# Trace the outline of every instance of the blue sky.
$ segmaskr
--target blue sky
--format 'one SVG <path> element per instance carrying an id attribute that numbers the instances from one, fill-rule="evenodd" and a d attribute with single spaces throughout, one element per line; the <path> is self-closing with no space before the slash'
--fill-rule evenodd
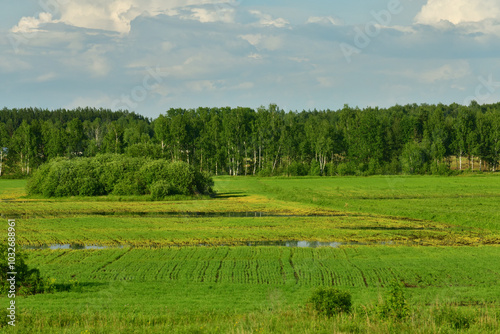
<path id="1" fill-rule="evenodd" d="M 480 103 L 499 102 L 500 95 L 500 0 L 392 0 L 314 1 L 282 0 L 277 1 L 217 0 L 50 0 L 22 1 L 4 3 L 0 18 L 0 106 L 13 107 L 71 108 L 85 106 L 132 110 L 149 117 L 155 117 L 171 107 L 194 108 L 201 106 L 245 106 L 254 108 L 274 102 L 286 110 L 339 109 L 345 104 L 362 107 L 414 103 L 467 103 L 474 98 Z"/>

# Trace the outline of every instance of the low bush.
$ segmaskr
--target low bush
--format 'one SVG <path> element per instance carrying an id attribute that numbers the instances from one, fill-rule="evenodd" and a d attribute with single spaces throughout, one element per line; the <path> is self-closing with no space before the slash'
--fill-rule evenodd
<path id="1" fill-rule="evenodd" d="M 153 199 L 162 199 L 169 195 L 212 194 L 213 180 L 208 174 L 200 172 L 185 162 L 170 162 L 163 160 L 153 160 L 141 158 L 135 158 L 119 155 L 107 154 L 89 158 L 77 158 L 69 160 L 62 158 L 55 159 L 41 166 L 28 181 L 27 190 L 28 194 L 40 194 L 47 197 L 80 196 L 98 196 L 110 194 L 119 195 L 152 195 Z"/>
<path id="2" fill-rule="evenodd" d="M 453 328 L 457 330 L 462 330 L 469 329 L 475 320 L 475 314 L 471 313 L 470 311 L 458 309 L 458 308 L 445 307 L 438 310 L 436 316 L 436 322 L 441 325 L 448 324 Z"/>
<path id="3" fill-rule="evenodd" d="M 171 182 L 169 182 L 161 180 L 156 182 L 151 185 L 150 190 L 151 196 L 153 200 L 162 200 L 169 196 L 170 195 L 174 195 L 179 193 L 179 192 Z"/>
<path id="4" fill-rule="evenodd" d="M 342 312 L 349 313 L 351 310 L 352 305 L 350 293 L 333 288 L 320 288 L 313 292 L 313 293 L 309 300 L 309 301 L 317 312 L 325 315 L 330 316 L 329 317 Z"/>
<path id="5" fill-rule="evenodd" d="M 388 291 L 383 302 L 379 306 L 379 314 L 384 318 L 388 318 L 403 319 L 408 317 L 410 313 L 409 303 L 408 303 L 405 290 L 405 285 L 403 281 L 396 280 L 390 283 Z"/>
<path id="6" fill-rule="evenodd" d="M 15 292 L 19 295 L 33 295 L 39 293 L 50 292 L 54 292 L 54 280 L 43 278 L 38 269 L 33 268 L 29 268 L 25 262 L 25 255 L 17 249 L 15 253 Z M 0 247 L 0 293 L 3 295 L 11 294 L 11 284 L 8 280 L 11 276 L 6 273 L 13 271 L 9 264 L 8 259 L 11 254 L 7 245 L 1 242 Z"/>

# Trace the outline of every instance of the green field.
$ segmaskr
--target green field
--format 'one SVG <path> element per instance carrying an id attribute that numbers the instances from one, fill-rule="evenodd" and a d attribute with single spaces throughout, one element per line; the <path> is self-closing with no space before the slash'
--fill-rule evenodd
<path id="1" fill-rule="evenodd" d="M 451 333 L 462 330 L 472 333 L 497 333 L 499 316 L 500 242 L 500 177 L 491 175 L 452 177 L 282 178 L 215 178 L 216 197 L 153 202 L 137 197 L 64 198 L 59 200 L 26 197 L 24 190 L 25 180 L 0 180 L 0 212 L 6 228 L 8 218 L 16 218 L 18 244 L 29 247 L 62 244 L 75 249 L 27 249 L 30 265 L 39 268 L 44 276 L 54 278 L 58 292 L 18 298 L 18 325 L 13 332 L 48 333 L 320 333 L 344 332 L 367 333 L 407 332 L 418 333 Z M 315 314 L 306 302 L 317 286 L 334 286 L 350 292 L 353 296 L 354 310 L 351 314 L 328 318 Z M 411 317 L 403 321 L 379 318 L 376 305 L 394 279 L 404 280 L 411 305 Z M 341 247 L 302 248 L 270 245 L 279 241 L 308 241 L 339 242 Z M 79 249 L 84 245 L 107 246 L 103 249 Z M 250 247 L 247 243 L 265 246 Z M 2 305 L 8 300 L 3 296 Z"/>

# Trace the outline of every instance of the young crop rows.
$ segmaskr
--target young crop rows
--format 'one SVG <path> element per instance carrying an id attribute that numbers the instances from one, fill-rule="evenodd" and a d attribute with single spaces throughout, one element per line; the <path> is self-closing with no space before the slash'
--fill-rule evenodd
<path id="1" fill-rule="evenodd" d="M 132 248 L 97 250 L 41 250 L 32 252 L 30 262 L 49 276 L 64 280 L 77 279 L 83 281 L 153 281 L 197 283 L 218 283 L 272 285 L 295 285 L 308 286 L 331 285 L 347 287 L 383 287 L 395 279 L 403 279 L 408 286 L 420 287 L 435 286 L 493 286 L 497 284 L 500 273 L 500 263 L 492 263 L 491 259 L 500 257 L 500 247 L 449 247 L 445 248 L 433 247 L 391 247 L 321 248 L 251 247 L 176 247 L 161 249 L 136 249 Z"/>

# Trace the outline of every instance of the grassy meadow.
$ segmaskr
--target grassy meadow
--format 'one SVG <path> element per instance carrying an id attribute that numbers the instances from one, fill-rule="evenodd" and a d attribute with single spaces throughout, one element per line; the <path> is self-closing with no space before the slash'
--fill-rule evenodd
<path id="1" fill-rule="evenodd" d="M 15 329 L 2 327 L 0 332 L 37 333 L 328 333 L 336 332 L 357 333 L 453 333 L 460 331 L 471 333 L 495 333 L 498 329 L 499 306 L 500 252 L 500 176 L 485 175 L 446 177 L 409 177 L 399 176 L 316 178 L 287 178 L 215 177 L 216 197 L 179 197 L 166 201 L 152 201 L 146 196 L 69 197 L 56 199 L 26 197 L 24 180 L 0 180 L 0 212 L 7 228 L 7 219 L 16 218 L 18 245 L 25 246 L 29 265 L 39 268 L 43 275 L 55 279 L 56 292 L 17 298 L 18 324 Z M 354 309 L 352 313 L 327 318 L 314 312 L 306 301 L 317 286 L 334 286 L 352 293 Z M 403 320 L 385 319 L 378 314 L 378 305 L 395 279 L 404 280 L 410 307 L 409 317 Z M 338 242 L 338 247 L 313 248 L 278 246 L 280 241 Z M 2 295 L 2 305 L 7 305 L 8 299 Z M 83 249 L 83 245 L 99 247 Z"/>

